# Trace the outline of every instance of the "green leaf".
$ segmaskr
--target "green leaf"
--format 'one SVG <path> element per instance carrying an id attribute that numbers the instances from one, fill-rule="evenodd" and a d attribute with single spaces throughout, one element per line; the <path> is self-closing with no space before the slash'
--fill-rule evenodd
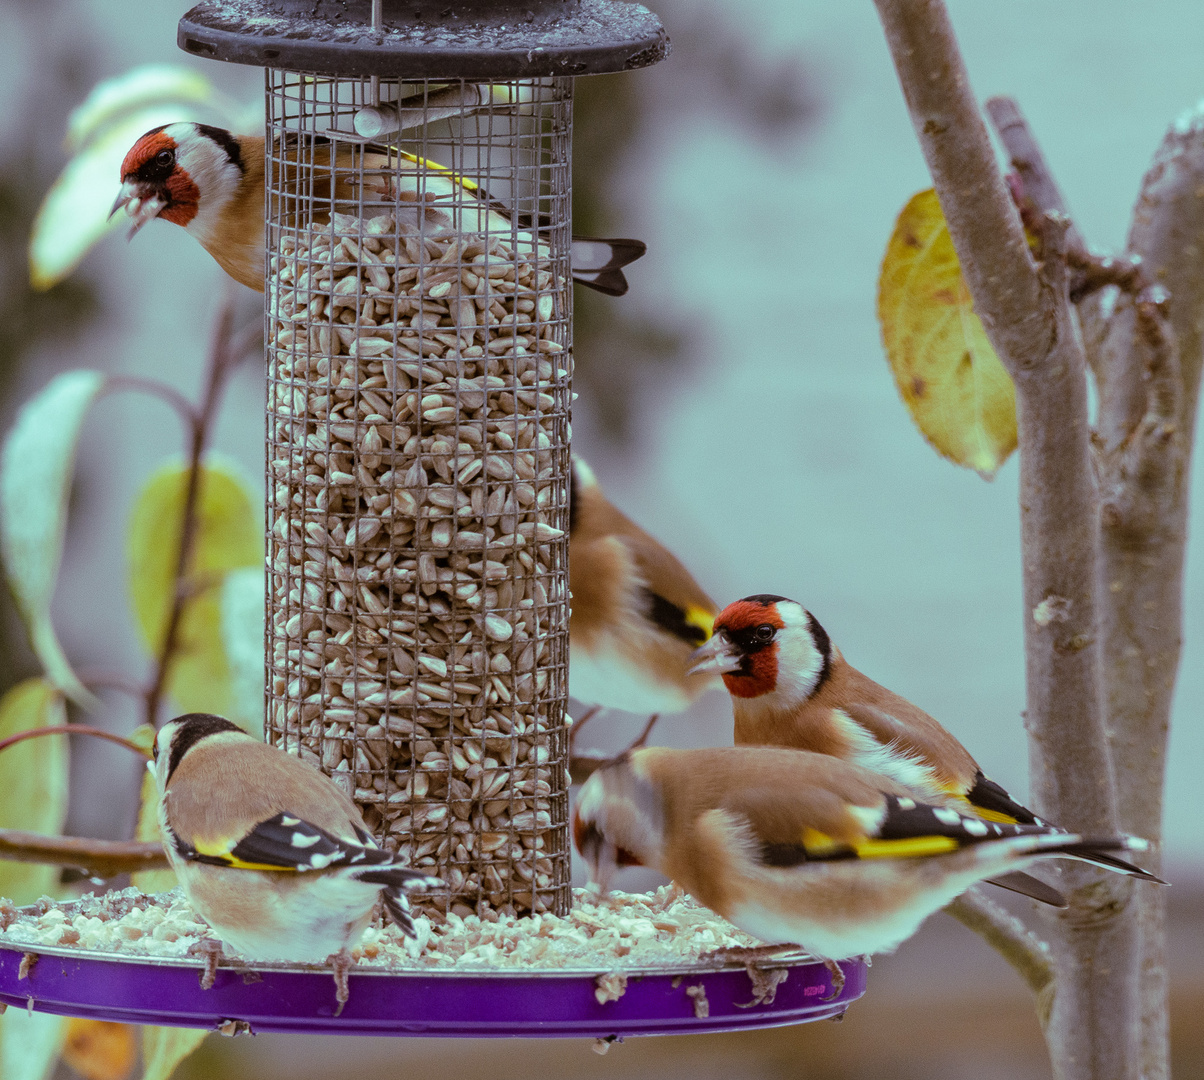
<path id="1" fill-rule="evenodd" d="M 193 69 L 167 64 L 145 64 L 96 84 L 83 103 L 72 112 L 68 122 L 66 145 L 69 152 L 77 153 L 107 128 L 131 113 L 170 104 L 202 107 L 217 103 L 218 97 L 212 83 L 201 73 Z M 177 109 L 176 119 L 190 119 L 182 110 Z M 143 128 L 139 135 L 149 129 Z"/>
<path id="2" fill-rule="evenodd" d="M 45 834 L 59 834 L 65 821 L 68 797 L 68 749 L 66 736 L 53 735 L 26 740 L 0 752 L 0 828 L 22 830 Z M 10 689 L 0 701 L 0 739 L 36 727 L 66 724 L 63 700 L 58 690 L 45 679 L 36 678 L 27 680 Z M 8 897 L 20 906 L 58 891 L 59 867 L 0 860 L 0 896 Z"/>
<path id="3" fill-rule="evenodd" d="M 178 632 L 176 656 L 169 671 L 168 692 L 182 710 L 228 714 L 232 709 L 231 673 L 222 641 L 220 595 L 226 575 L 233 569 L 263 566 L 263 540 L 259 502 L 235 465 L 213 458 L 201 468 L 192 564 L 183 585 L 186 601 Z M 132 604 L 143 642 L 155 657 L 161 653 L 172 605 L 188 474 L 187 466 L 177 462 L 165 465 L 150 477 L 137 499 L 129 526 L 128 553 Z"/>
<path id="4" fill-rule="evenodd" d="M 144 1071 L 142 1080 L 169 1080 L 177 1065 L 197 1048 L 209 1033 L 208 1029 L 198 1029 L 174 1027 L 148 1027 L 142 1029 Z"/>
<path id="5" fill-rule="evenodd" d="M 1017 446 L 1017 423 L 1014 385 L 990 343 L 973 306 L 935 191 L 927 190 L 914 196 L 900 214 L 884 257 L 879 282 L 878 313 L 885 350 L 900 394 L 925 438 L 945 457 L 990 479 Z"/>
<path id="6" fill-rule="evenodd" d="M 227 576 L 221 593 L 221 633 L 231 677 L 231 704 L 229 718 L 259 738 L 263 738 L 264 716 L 265 660 L 264 646 L 265 578 L 262 566 L 231 571 Z"/>
<path id="7" fill-rule="evenodd" d="M 86 411 L 104 387 L 104 376 L 95 371 L 77 370 L 60 374 L 22 408 L 0 451 L 0 547 L 7 577 L 34 650 L 48 677 L 67 695 L 86 708 L 95 708 L 97 701 L 78 680 L 63 653 L 52 624 L 50 610 L 62 556 L 69 493 L 78 438 Z"/>
<path id="8" fill-rule="evenodd" d="M 67 1022 L 64 1017 L 42 1012 L 29 1013 L 19 1008 L 9 1008 L 0 1018 L 0 1076 L 5 1080 L 47 1080 L 57 1063 L 66 1032 Z"/>

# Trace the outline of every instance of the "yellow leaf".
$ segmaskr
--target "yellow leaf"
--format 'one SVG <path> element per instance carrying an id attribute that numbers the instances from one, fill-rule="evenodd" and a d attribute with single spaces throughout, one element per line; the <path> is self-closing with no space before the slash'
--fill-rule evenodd
<path id="1" fill-rule="evenodd" d="M 174 1027 L 144 1027 L 142 1031 L 144 1072 L 142 1080 L 169 1080 L 177 1065 L 197 1048 L 209 1033 L 208 1029 L 198 1029 Z"/>
<path id="2" fill-rule="evenodd" d="M 232 706 L 231 675 L 222 641 L 220 595 L 226 574 L 235 568 L 263 566 L 263 537 L 257 500 L 233 465 L 211 460 L 202 467 L 192 564 L 184 588 L 187 599 L 178 633 L 176 657 L 169 672 L 168 692 L 182 711 L 227 714 Z M 188 471 L 182 463 L 169 463 L 150 477 L 136 501 L 129 528 L 128 551 L 132 603 L 142 638 L 154 656 L 159 654 L 167 629 L 172 602 Z"/>
<path id="3" fill-rule="evenodd" d="M 163 842 L 158 817 L 159 794 L 157 784 L 151 770 L 144 771 L 141 789 L 140 804 L 135 839 L 146 842 Z M 146 893 L 156 893 L 169 891 L 177 885 L 176 875 L 171 869 L 134 872 L 131 877 L 132 884 Z M 142 724 L 129 737 L 131 741 L 150 752 L 155 740 L 156 730 L 149 724 Z"/>
<path id="4" fill-rule="evenodd" d="M 990 479 L 1018 445 L 1014 385 L 990 344 L 972 305 L 935 191 L 929 190 L 915 194 L 900 214 L 885 252 L 879 281 L 878 313 L 885 349 L 898 389 L 922 434 L 942 455 Z"/>
<path id="5" fill-rule="evenodd" d="M 51 735 L 27 740 L 0 752 L 0 828 L 17 829 L 46 834 L 60 834 L 66 815 L 68 792 L 68 749 L 66 736 Z M 61 694 L 45 679 L 33 678 L 18 684 L 0 699 L 0 738 L 36 727 L 65 724 L 66 718 Z M 0 896 L 11 898 L 17 905 L 32 903 L 42 896 L 58 892 L 59 867 L 0 860 Z"/>
<path id="6" fill-rule="evenodd" d="M 82 1018 L 68 1020 L 66 1036 L 62 1051 L 62 1060 L 85 1080 L 125 1080 L 133 1070 L 137 1056 L 136 1027 L 125 1024 Z"/>

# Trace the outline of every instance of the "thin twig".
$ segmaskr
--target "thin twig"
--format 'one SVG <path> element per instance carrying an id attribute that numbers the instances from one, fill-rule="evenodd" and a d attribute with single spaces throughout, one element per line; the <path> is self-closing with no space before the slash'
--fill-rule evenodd
<path id="1" fill-rule="evenodd" d="M 233 291 L 227 291 L 218 313 L 208 357 L 206 388 L 200 408 L 195 412 L 191 426 L 187 477 L 181 522 L 179 547 L 173 583 L 172 602 L 153 680 L 145 694 L 145 722 L 157 727 L 158 713 L 177 648 L 180 629 L 185 611 L 194 594 L 188 580 L 195 544 L 203 458 L 227 378 L 247 354 L 261 332 L 258 326 L 235 333 L 233 326 L 235 301 Z"/>
<path id="2" fill-rule="evenodd" d="M 974 888 L 965 893 L 945 908 L 946 913 L 986 940 L 1017 972 L 1037 997 L 1039 1014 L 1043 1028 L 1047 1022 L 1054 992 L 1055 972 L 1048 945 L 1027 928 L 1019 919 Z"/>
<path id="3" fill-rule="evenodd" d="M 139 376 L 125 375 L 115 375 L 107 378 L 104 389 L 106 393 L 126 390 L 144 393 L 158 398 L 164 401 L 175 410 L 182 420 L 190 429 L 195 426 L 197 419 L 195 407 L 187 398 L 173 387 L 158 380 Z"/>
<path id="4" fill-rule="evenodd" d="M 47 864 L 77 868 L 90 876 L 108 878 L 124 873 L 166 868 L 170 865 L 161 844 L 132 841 L 115 841 L 66 836 L 51 836 L 17 830 L 0 829 L 0 859 L 19 862 Z"/>
<path id="5" fill-rule="evenodd" d="M 1070 300 L 1077 304 L 1091 294 L 1109 285 L 1115 285 L 1134 296 L 1149 287 L 1140 260 L 1127 257 L 1098 256 L 1092 253 L 1070 217 L 1066 203 L 1037 141 L 1014 99 L 1002 95 L 987 100 L 984 107 L 1007 154 L 1020 184 L 1013 194 L 1026 224 L 1031 228 L 1044 216 L 1051 213 L 1065 216 L 1070 222 L 1065 238 L 1067 262 L 1074 272 L 1069 285 Z"/>
<path id="6" fill-rule="evenodd" d="M 84 735 L 103 739 L 122 746 L 146 758 L 150 757 L 147 751 L 130 740 L 102 729 L 82 724 L 58 724 L 23 730 L 0 740 L 0 752 L 11 746 L 32 738 L 54 735 Z"/>

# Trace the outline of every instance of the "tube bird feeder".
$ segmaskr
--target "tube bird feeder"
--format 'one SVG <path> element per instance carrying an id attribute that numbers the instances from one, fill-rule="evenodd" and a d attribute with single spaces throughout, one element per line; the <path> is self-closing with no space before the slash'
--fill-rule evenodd
<path id="1" fill-rule="evenodd" d="M 566 721 L 568 644 L 567 549 L 572 358 L 571 151 L 573 76 L 643 67 L 665 57 L 669 44 L 658 18 L 639 5 L 608 0 L 538 0 L 531 2 L 392 0 L 224 0 L 195 6 L 179 23 L 179 45 L 192 54 L 266 68 L 267 658 L 266 737 L 316 764 L 344 786 L 381 842 L 446 880 L 453 912 L 568 912 L 570 863 Z"/>

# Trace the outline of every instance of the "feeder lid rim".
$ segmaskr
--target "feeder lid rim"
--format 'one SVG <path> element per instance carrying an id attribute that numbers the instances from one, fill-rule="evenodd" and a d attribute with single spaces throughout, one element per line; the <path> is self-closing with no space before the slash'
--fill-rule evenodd
<path id="1" fill-rule="evenodd" d="M 180 18 L 177 45 L 191 54 L 217 60 L 331 76 L 362 77 L 373 75 L 405 79 L 497 79 L 587 75 L 629 70 L 654 64 L 669 55 L 669 40 L 660 19 L 641 4 L 614 0 L 528 0 L 522 4 L 451 0 L 437 5 L 428 0 L 384 0 L 384 24 L 379 30 L 371 28 L 367 0 L 309 0 L 303 5 L 293 0 L 204 0 Z"/>

